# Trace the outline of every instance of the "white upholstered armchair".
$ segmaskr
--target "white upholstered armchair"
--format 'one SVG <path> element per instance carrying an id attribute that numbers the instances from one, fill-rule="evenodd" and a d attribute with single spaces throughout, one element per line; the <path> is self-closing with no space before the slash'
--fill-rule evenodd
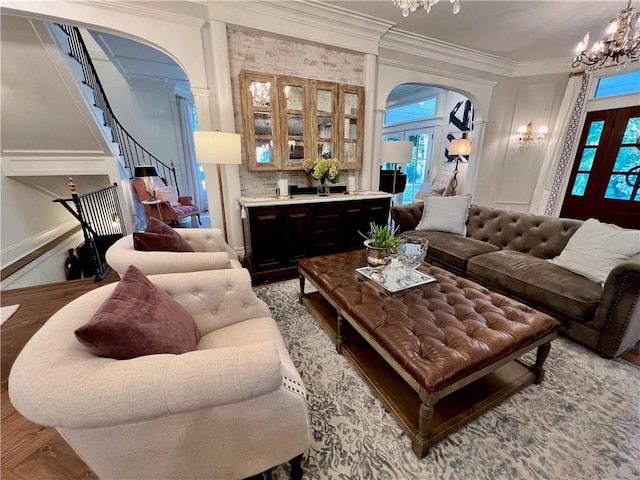
<path id="1" fill-rule="evenodd" d="M 193 318 L 202 336 L 195 351 L 177 355 L 168 354 L 140 356 L 126 361 L 95 356 L 76 340 L 73 331 L 86 323 L 114 289 L 115 284 L 103 286 L 80 297 L 53 315 L 26 345 L 13 366 L 9 380 L 10 399 L 17 410 L 33 422 L 55 428 L 101 479 L 232 479 L 249 477 L 301 455 L 309 447 L 309 428 L 304 387 L 266 304 L 255 296 L 248 273 L 244 268 L 212 271 L 158 275 L 148 278 L 181 304 Z"/>
<path id="2" fill-rule="evenodd" d="M 196 252 L 139 251 L 134 249 L 133 234 L 128 235 L 118 240 L 107 250 L 105 258 L 109 266 L 113 269 L 122 277 L 129 265 L 134 265 L 147 275 L 185 272 L 242 267 L 234 250 L 226 243 L 221 229 L 215 228 L 181 228 L 175 230 Z"/>

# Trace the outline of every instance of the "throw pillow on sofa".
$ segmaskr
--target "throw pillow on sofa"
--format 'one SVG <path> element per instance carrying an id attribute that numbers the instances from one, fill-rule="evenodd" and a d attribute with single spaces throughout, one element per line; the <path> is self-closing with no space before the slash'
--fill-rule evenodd
<path id="1" fill-rule="evenodd" d="M 466 223 L 471 200 L 471 195 L 466 195 L 462 196 L 450 196 L 446 197 L 430 196 L 424 197 L 424 205 L 422 217 L 415 230 L 425 230 L 447 232 L 465 236 L 466 232 Z"/>
<path id="2" fill-rule="evenodd" d="M 151 354 L 180 354 L 195 350 L 201 334 L 190 314 L 175 300 L 168 294 L 154 285 L 143 273 L 134 266 L 130 266 L 112 293 L 98 309 L 89 322 L 75 331 L 76 339 L 95 355 L 123 360 Z"/>
<path id="3" fill-rule="evenodd" d="M 150 217 L 145 232 L 133 232 L 133 239 L 134 249 L 140 251 L 159 251 L 182 252 L 194 252 L 193 248 L 172 228 L 154 217 Z"/>
<path id="4" fill-rule="evenodd" d="M 630 230 L 621 228 L 615 225 L 602 223 L 595 219 L 589 219 L 583 223 L 569 240 L 566 246 L 558 256 L 548 261 L 599 283 L 604 284 L 609 273 L 618 264 L 628 259 L 632 256 L 640 252 L 640 230 Z"/>

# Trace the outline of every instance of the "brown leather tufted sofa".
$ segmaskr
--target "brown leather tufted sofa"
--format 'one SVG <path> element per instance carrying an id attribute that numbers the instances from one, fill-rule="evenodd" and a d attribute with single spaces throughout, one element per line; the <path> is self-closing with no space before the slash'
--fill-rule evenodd
<path id="1" fill-rule="evenodd" d="M 464 236 L 443 232 L 414 230 L 422 216 L 423 204 L 417 202 L 391 207 L 391 215 L 401 233 L 424 237 L 429 241 L 428 262 L 478 282 L 495 291 L 502 293 L 549 314 L 561 321 L 563 334 L 595 350 L 604 357 L 614 358 L 635 343 L 640 337 L 640 255 L 636 255 L 613 270 L 603 285 L 548 262 L 562 251 L 570 238 L 583 222 L 578 220 L 551 217 L 471 205 L 467 221 L 467 232 Z"/>

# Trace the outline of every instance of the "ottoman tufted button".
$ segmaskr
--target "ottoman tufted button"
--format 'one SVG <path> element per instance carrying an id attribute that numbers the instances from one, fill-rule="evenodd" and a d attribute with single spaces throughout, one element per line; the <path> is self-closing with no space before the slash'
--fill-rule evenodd
<path id="1" fill-rule="evenodd" d="M 198 296 L 199 292 L 196 290 L 194 290 L 193 293 L 194 296 Z"/>
<path id="2" fill-rule="evenodd" d="M 231 284 L 230 286 L 229 284 L 227 287 L 227 290 L 231 290 L 232 288 Z"/>
<path id="3" fill-rule="evenodd" d="M 217 313 L 217 309 L 213 309 L 212 308 L 211 313 L 215 315 Z"/>
<path id="4" fill-rule="evenodd" d="M 244 303 L 243 306 L 244 308 L 248 308 L 248 304 L 246 303 Z"/>

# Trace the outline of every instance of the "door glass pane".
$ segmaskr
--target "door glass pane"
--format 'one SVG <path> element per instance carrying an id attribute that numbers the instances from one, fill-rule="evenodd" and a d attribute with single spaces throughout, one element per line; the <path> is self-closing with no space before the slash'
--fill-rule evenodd
<path id="1" fill-rule="evenodd" d="M 272 131 L 271 114 L 264 112 L 254 112 L 254 130 L 256 135 L 272 135 Z"/>
<path id="2" fill-rule="evenodd" d="M 271 102 L 270 101 L 270 82 L 264 82 L 252 81 L 250 85 L 250 89 L 252 96 L 253 106 L 264 107 L 270 107 Z"/>
<path id="3" fill-rule="evenodd" d="M 630 118 L 627 124 L 624 135 L 622 141 L 623 144 L 637 144 L 640 137 L 640 117 Z"/>
<path id="4" fill-rule="evenodd" d="M 331 138 L 331 116 L 317 116 L 317 121 L 318 137 L 323 138 Z"/>
<path id="5" fill-rule="evenodd" d="M 350 119 L 346 118 L 344 121 L 345 125 L 344 126 L 345 139 L 354 139 L 354 141 L 357 137 L 357 120 L 355 119 Z"/>
<path id="6" fill-rule="evenodd" d="M 273 163 L 273 141 L 256 140 L 256 158 L 258 163 Z"/>
<path id="7" fill-rule="evenodd" d="M 604 125 L 604 121 L 593 121 L 590 126 L 585 145 L 594 146 L 599 145 L 599 141 L 601 136 Z"/>
<path id="8" fill-rule="evenodd" d="M 284 90 L 286 101 L 286 108 L 292 110 L 302 110 L 302 87 L 298 86 L 286 86 Z"/>
<path id="9" fill-rule="evenodd" d="M 333 96 L 331 90 L 317 90 L 317 110 L 324 112 L 332 112 L 332 102 Z"/>
<path id="10" fill-rule="evenodd" d="M 410 203 L 415 198 L 415 194 L 421 189 L 424 182 L 426 154 L 428 150 L 428 143 L 430 136 L 426 133 L 420 134 L 413 134 L 406 136 L 409 141 L 413 142 L 414 146 L 412 156 L 412 161 L 403 168 L 407 176 L 407 184 L 402 197 L 402 203 Z"/>
<path id="11" fill-rule="evenodd" d="M 613 168 L 613 172 L 621 172 L 625 173 L 635 169 L 636 173 L 640 168 L 640 151 L 635 147 L 620 147 L 617 158 Z"/>
<path id="12" fill-rule="evenodd" d="M 303 116 L 300 114 L 287 114 L 288 124 L 288 136 L 303 136 Z"/>
<path id="13" fill-rule="evenodd" d="M 609 182 L 606 189 L 605 198 L 609 199 L 630 200 L 633 192 L 633 188 L 638 179 L 638 175 L 625 175 L 615 174 L 610 176 Z"/>
<path id="14" fill-rule="evenodd" d="M 358 94 L 346 93 L 344 100 L 344 108 L 345 106 L 344 115 L 357 115 L 358 111 L 357 107 L 358 101 Z"/>
<path id="15" fill-rule="evenodd" d="M 583 152 L 582 158 L 580 162 L 578 170 L 581 171 L 590 171 L 592 167 L 596 152 L 596 148 L 585 148 Z"/>
<path id="16" fill-rule="evenodd" d="M 575 196 L 584 196 L 585 191 L 587 183 L 589 178 L 589 174 L 579 173 L 576 176 L 573 188 L 571 194 Z"/>

